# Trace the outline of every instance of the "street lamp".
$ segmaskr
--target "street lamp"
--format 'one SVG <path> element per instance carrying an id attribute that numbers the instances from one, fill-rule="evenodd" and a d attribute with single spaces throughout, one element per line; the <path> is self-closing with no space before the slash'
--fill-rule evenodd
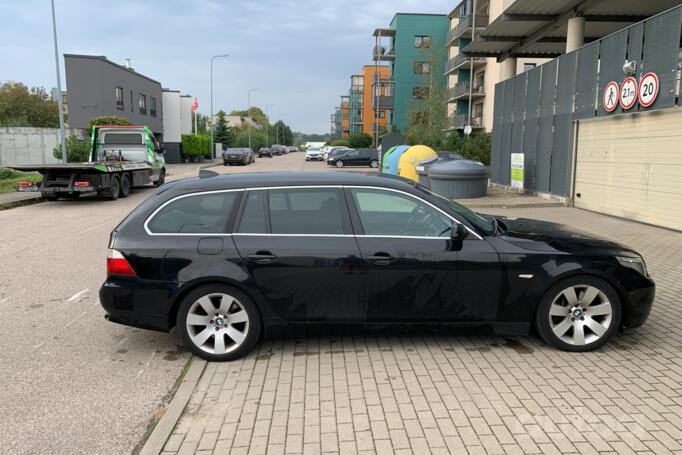
<path id="1" fill-rule="evenodd" d="M 226 58 L 230 55 L 227 54 L 213 55 L 210 60 L 210 114 L 211 136 L 211 156 L 213 160 L 215 157 L 214 134 L 213 104 L 213 63 L 214 59 L 219 58 Z"/>
<path id="2" fill-rule="evenodd" d="M 51 0 L 53 33 L 54 49 L 56 70 L 57 86 L 57 97 L 59 114 L 60 134 L 60 145 L 62 156 L 64 163 L 68 162 L 67 150 L 66 150 L 64 118 L 63 109 L 63 102 L 60 71 L 58 46 L 54 0 Z"/>
<path id="3" fill-rule="evenodd" d="M 260 90 L 257 88 L 253 88 L 255 89 L 250 89 L 248 92 L 248 112 L 247 110 L 248 116 L 247 120 L 248 122 L 248 145 L 251 150 L 251 111 L 250 113 L 251 107 L 251 93 Z"/>
<path id="4" fill-rule="evenodd" d="M 274 104 L 270 104 L 266 106 L 266 134 L 265 132 L 266 139 L 266 147 L 269 147 L 269 138 L 268 134 L 269 120 L 269 108 L 274 106 Z"/>

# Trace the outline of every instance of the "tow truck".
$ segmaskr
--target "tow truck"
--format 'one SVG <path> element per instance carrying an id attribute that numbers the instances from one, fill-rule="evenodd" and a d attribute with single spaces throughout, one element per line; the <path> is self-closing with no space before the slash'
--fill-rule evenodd
<path id="1" fill-rule="evenodd" d="M 82 194 L 96 192 L 99 196 L 114 200 L 128 196 L 132 188 L 148 185 L 160 186 L 164 183 L 166 172 L 165 160 L 163 156 L 164 150 L 159 144 L 150 129 L 145 126 L 92 126 L 88 162 L 78 163 L 31 165 L 14 165 L 12 169 L 27 172 L 39 172 L 42 176 L 42 181 L 36 184 L 32 182 L 19 182 L 16 188 L 18 192 L 40 192 L 45 199 L 55 201 L 61 198 L 72 199 L 78 198 Z"/>

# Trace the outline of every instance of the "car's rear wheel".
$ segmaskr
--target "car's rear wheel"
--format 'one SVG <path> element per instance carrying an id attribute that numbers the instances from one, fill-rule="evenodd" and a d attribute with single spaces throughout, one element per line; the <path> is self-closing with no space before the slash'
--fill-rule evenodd
<path id="1" fill-rule="evenodd" d="M 184 343 L 195 355 L 210 361 L 225 361 L 237 359 L 249 352 L 260 336 L 261 328 L 261 322 L 258 310 L 253 302 L 247 295 L 236 289 L 228 286 L 216 284 L 199 287 L 184 298 L 179 308 L 177 318 L 177 328 Z"/>
<path id="2" fill-rule="evenodd" d="M 120 195 L 121 198 L 127 198 L 130 193 L 131 187 L 130 183 L 130 179 L 127 175 L 123 175 L 121 178 Z"/>
<path id="3" fill-rule="evenodd" d="M 536 327 L 541 337 L 550 344 L 562 350 L 578 352 L 589 351 L 600 348 L 610 339 L 619 327 L 621 319 L 621 305 L 619 297 L 613 288 L 604 280 L 590 276 L 576 276 L 558 282 L 546 292 L 538 308 L 536 315 Z"/>
<path id="4" fill-rule="evenodd" d="M 338 161 L 337 160 L 335 164 L 337 168 L 342 168 L 344 165 L 343 161 L 339 161 L 341 160 Z"/>
<path id="5" fill-rule="evenodd" d="M 121 184 L 120 180 L 118 176 L 113 176 L 110 184 L 110 188 L 105 194 L 108 199 L 113 200 L 117 200 L 120 194 Z"/>

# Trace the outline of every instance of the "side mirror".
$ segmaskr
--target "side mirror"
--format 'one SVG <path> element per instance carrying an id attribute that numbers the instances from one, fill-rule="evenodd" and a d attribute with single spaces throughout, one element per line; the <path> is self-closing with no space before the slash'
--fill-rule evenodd
<path id="1" fill-rule="evenodd" d="M 469 232 L 465 226 L 461 223 L 456 223 L 450 231 L 450 251 L 457 251 L 461 250 L 463 245 L 463 241 L 469 234 Z"/>

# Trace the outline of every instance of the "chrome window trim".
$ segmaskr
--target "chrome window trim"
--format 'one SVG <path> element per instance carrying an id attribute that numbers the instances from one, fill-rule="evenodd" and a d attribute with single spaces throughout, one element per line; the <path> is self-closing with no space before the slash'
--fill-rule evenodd
<path id="1" fill-rule="evenodd" d="M 419 197 L 401 190 L 389 188 L 367 185 L 294 185 L 272 186 L 241 188 L 205 191 L 190 193 L 177 196 L 165 202 L 151 213 L 145 221 L 144 226 L 146 233 L 150 236 L 231 236 L 235 235 L 254 236 L 290 236 L 294 237 L 303 236 L 326 237 L 352 237 L 375 238 L 401 238 L 424 239 L 435 239 L 440 240 L 447 239 L 447 237 L 405 236 L 393 235 L 368 235 L 330 234 L 284 234 L 262 233 L 154 233 L 149 230 L 148 225 L 151 220 L 159 211 L 172 202 L 183 198 L 211 194 L 231 192 L 239 192 L 263 190 L 319 188 L 368 189 L 393 192 L 405 195 L 425 204 L 436 210 L 451 220 L 454 224 L 462 224 L 460 221 L 436 206 L 425 200 Z M 484 239 L 472 229 L 465 225 L 466 229 L 478 239 Z"/>

